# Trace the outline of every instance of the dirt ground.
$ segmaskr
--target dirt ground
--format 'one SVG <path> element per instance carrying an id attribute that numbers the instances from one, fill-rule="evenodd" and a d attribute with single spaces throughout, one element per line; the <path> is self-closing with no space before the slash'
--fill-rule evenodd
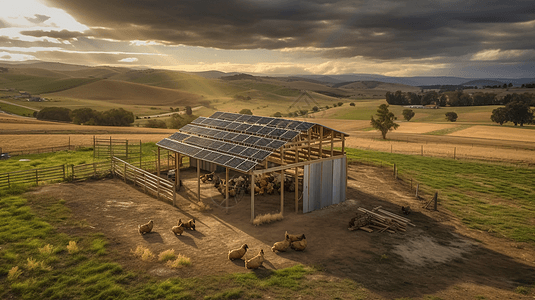
<path id="1" fill-rule="evenodd" d="M 438 212 L 421 209 L 422 202 L 414 198 L 407 184 L 393 179 L 390 170 L 362 165 L 349 165 L 347 200 L 343 203 L 305 214 L 295 212 L 293 193 L 285 194 L 285 220 L 266 225 L 254 226 L 250 223 L 250 197 L 245 195 L 227 211 L 217 205 L 217 198 L 208 184 L 203 185 L 202 200 L 214 208 L 207 212 L 200 212 L 189 207 L 196 201 L 196 188 L 193 170 L 181 173 L 185 183 L 179 194 L 177 207 L 156 199 L 117 179 L 50 185 L 44 186 L 34 192 L 63 198 L 76 217 L 82 220 L 96 232 L 103 232 L 109 241 L 109 251 L 116 254 L 118 262 L 127 268 L 149 273 L 162 278 L 177 276 L 187 277 L 247 272 L 242 260 L 232 262 L 227 259 L 228 250 L 246 243 L 250 246 L 245 258 L 255 256 L 260 249 L 264 249 L 266 261 L 263 266 L 267 269 L 278 269 L 298 264 L 313 265 L 324 270 L 320 275 L 311 275 L 310 279 L 338 281 L 348 278 L 356 281 L 369 291 L 369 299 L 386 299 L 432 295 L 445 299 L 525 299 L 534 297 L 514 293 L 516 286 L 529 286 L 535 283 L 535 247 L 495 237 L 487 233 L 466 229 L 460 222 L 439 206 Z M 347 230 L 348 223 L 360 206 L 369 209 L 379 206 L 398 214 L 402 205 L 410 205 L 414 212 L 408 216 L 417 227 L 408 227 L 407 232 L 395 234 Z M 146 246 L 155 254 L 168 249 L 172 249 L 191 258 L 192 265 L 181 269 L 170 269 L 157 262 L 144 262 L 130 254 L 139 245 Z M 303 252 L 289 250 L 283 253 L 269 251 L 274 242 L 283 240 L 285 231 L 294 234 L 305 233 L 309 247 Z M 280 207 L 279 196 L 256 196 L 256 213 L 277 212 Z M 179 219 L 186 220 L 192 217 L 196 218 L 196 231 L 185 231 L 182 236 L 176 236 L 169 230 Z M 137 232 L 137 225 L 154 219 L 153 233 L 141 235 Z"/>

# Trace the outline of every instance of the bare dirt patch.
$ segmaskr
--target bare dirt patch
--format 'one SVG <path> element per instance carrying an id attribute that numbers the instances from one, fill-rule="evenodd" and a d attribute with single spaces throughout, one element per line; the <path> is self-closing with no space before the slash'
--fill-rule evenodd
<path id="1" fill-rule="evenodd" d="M 213 204 L 207 185 L 203 186 L 202 201 L 213 205 L 213 211 L 203 213 L 191 209 L 189 205 L 196 201 L 196 189 L 193 170 L 181 172 L 186 184 L 180 192 L 177 208 L 146 195 L 132 186 L 115 179 L 76 183 L 64 183 L 42 187 L 33 193 L 53 195 L 63 199 L 76 217 L 88 225 L 86 230 L 104 233 L 110 243 L 108 247 L 116 256 L 117 261 L 128 268 L 149 273 L 159 277 L 186 277 L 248 272 L 241 260 L 232 262 L 227 259 L 227 251 L 247 243 L 250 249 L 245 257 L 251 257 L 263 248 L 266 254 L 265 269 L 277 269 L 302 264 L 319 266 L 325 271 L 320 275 L 329 281 L 349 278 L 363 285 L 369 292 L 371 298 L 423 297 L 430 294 L 447 299 L 468 299 L 483 295 L 487 299 L 521 298 L 512 291 L 519 285 L 528 286 L 535 283 L 535 251 L 531 245 L 514 243 L 480 232 L 465 229 L 459 221 L 444 211 L 434 212 L 421 209 L 421 202 L 413 197 L 405 184 L 392 178 L 389 170 L 361 165 L 352 165 L 349 170 L 347 202 L 307 214 L 295 213 L 292 192 L 285 197 L 285 218 L 279 222 L 255 227 L 250 222 L 250 201 L 246 196 L 228 211 Z M 401 205 L 410 205 L 414 212 L 408 216 L 417 227 L 410 227 L 404 234 L 371 233 L 347 230 L 347 224 L 359 206 L 371 209 L 378 206 L 399 214 Z M 162 251 L 172 249 L 191 258 L 192 266 L 176 270 L 154 261 L 145 263 L 130 254 L 138 245 L 146 246 L 156 255 Z M 305 233 L 309 247 L 303 252 L 289 251 L 280 254 L 269 251 L 274 242 L 281 241 L 285 231 L 296 234 Z M 264 197 L 256 196 L 257 214 L 278 211 L 280 204 L 278 196 Z M 175 236 L 170 230 L 179 218 L 183 219 L 196 218 L 197 231 L 187 231 L 181 236 Z M 137 225 L 152 219 L 155 225 L 152 234 L 140 235 L 137 231 Z"/>

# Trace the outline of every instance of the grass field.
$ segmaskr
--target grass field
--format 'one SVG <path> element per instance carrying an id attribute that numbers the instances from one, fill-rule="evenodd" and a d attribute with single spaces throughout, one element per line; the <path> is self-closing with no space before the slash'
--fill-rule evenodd
<path id="1" fill-rule="evenodd" d="M 391 165 L 396 164 L 400 175 L 406 178 L 412 178 L 425 186 L 425 190 L 429 196 L 438 191 L 441 206 L 453 212 L 464 223 L 470 228 L 496 234 L 517 241 L 535 243 L 535 228 L 533 224 L 535 220 L 535 187 L 532 183 L 535 176 L 535 169 L 506 166 L 485 163 L 386 153 L 382 152 L 348 149 L 348 158 L 352 160 Z"/>
<path id="2" fill-rule="evenodd" d="M 3 111 L 14 114 L 22 116 L 29 116 L 29 117 L 33 116 L 34 111 L 30 109 L 14 105 L 9 104 L 2 102 L 0 104 L 0 110 Z"/>

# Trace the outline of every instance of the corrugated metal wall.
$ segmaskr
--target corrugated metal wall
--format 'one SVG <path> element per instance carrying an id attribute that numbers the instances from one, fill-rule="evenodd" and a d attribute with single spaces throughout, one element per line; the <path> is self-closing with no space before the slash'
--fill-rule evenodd
<path id="1" fill-rule="evenodd" d="M 217 165 L 208 161 L 200 160 L 200 169 L 206 171 L 211 172 L 215 171 L 220 172 L 225 172 L 225 168 Z M 190 166 L 196 168 L 196 163 L 197 163 L 195 158 L 190 158 Z"/>
<path id="2" fill-rule="evenodd" d="M 334 204 L 340 203 L 345 201 L 346 180 L 346 156 L 338 159 L 326 161 L 304 166 L 303 191 L 303 212 L 306 213 Z"/>

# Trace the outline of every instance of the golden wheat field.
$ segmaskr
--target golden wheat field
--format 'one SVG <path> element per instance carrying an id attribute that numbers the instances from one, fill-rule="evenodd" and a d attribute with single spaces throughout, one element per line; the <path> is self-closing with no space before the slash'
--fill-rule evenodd
<path id="1" fill-rule="evenodd" d="M 467 137 L 480 138 L 500 140 L 521 141 L 530 142 L 535 142 L 535 129 L 531 128 L 519 128 L 506 127 L 494 126 L 473 126 L 450 134 L 448 134 L 452 136 Z"/>

